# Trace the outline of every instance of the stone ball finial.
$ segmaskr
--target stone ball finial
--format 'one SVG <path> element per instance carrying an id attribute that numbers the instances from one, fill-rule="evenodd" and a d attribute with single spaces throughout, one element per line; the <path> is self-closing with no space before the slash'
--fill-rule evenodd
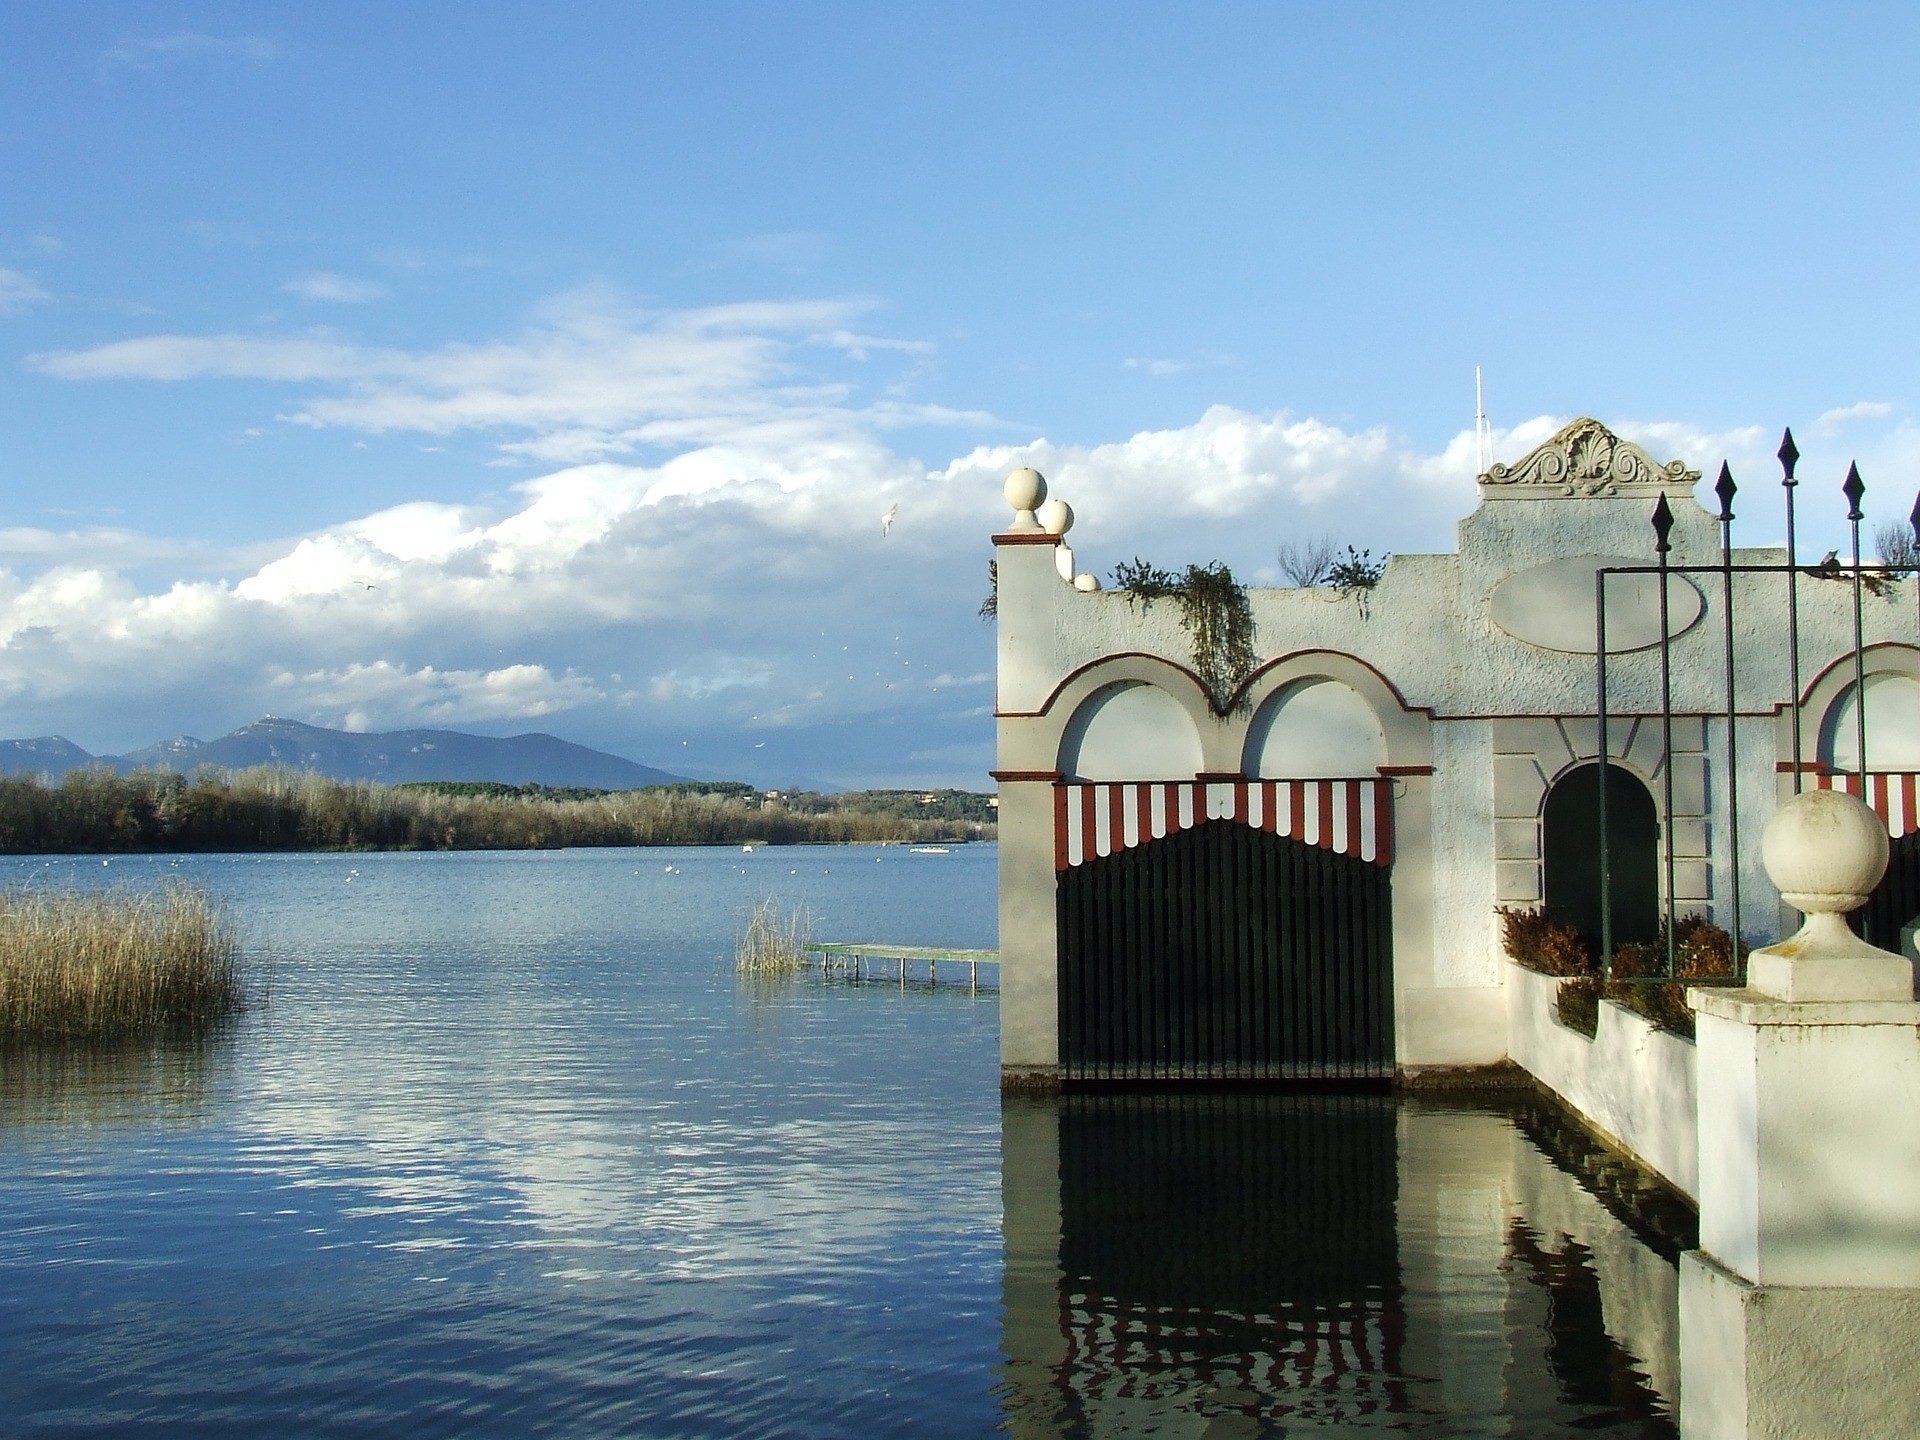
<path id="1" fill-rule="evenodd" d="M 1101 590 L 1101 583 L 1096 575 L 1086 572 L 1081 572 L 1074 577 L 1072 583 L 1075 590 L 1085 593 L 1097 592 Z"/>
<path id="2" fill-rule="evenodd" d="M 1016 510 L 1034 511 L 1047 497 L 1047 486 L 1043 476 L 1036 470 L 1030 467 L 1023 467 L 1010 472 L 1002 489 L 1007 503 Z"/>
<path id="3" fill-rule="evenodd" d="M 1071 528 L 1074 522 L 1074 514 L 1070 505 L 1057 496 L 1046 500 L 1037 510 L 1036 517 L 1045 532 L 1057 536 L 1064 536 Z"/>
<path id="4" fill-rule="evenodd" d="M 1782 805 L 1765 827 L 1762 846 L 1764 866 L 1785 902 L 1807 915 L 1848 913 L 1864 905 L 1886 870 L 1890 848 L 1886 826 L 1867 804 L 1845 791 L 1818 789 L 1803 792 Z"/>

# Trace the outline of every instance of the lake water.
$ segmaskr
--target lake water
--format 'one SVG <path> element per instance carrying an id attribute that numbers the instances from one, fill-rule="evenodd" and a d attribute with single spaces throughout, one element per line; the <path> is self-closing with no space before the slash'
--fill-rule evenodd
<path id="1" fill-rule="evenodd" d="M 973 845 L 939 857 L 875 848 L 1 860 L 0 882 L 92 885 L 192 878 L 228 901 L 271 999 L 202 1044 L 0 1054 L 0 1429 L 19 1434 L 372 1435 L 1033 1435 L 1673 1435 L 1675 1244 L 1631 1189 L 1548 1113 L 1353 1095 L 1132 1096 L 1000 1101 L 996 995 L 819 980 L 743 985 L 729 957 L 748 907 L 766 894 L 811 909 L 816 937 L 991 947 L 997 854 Z"/>

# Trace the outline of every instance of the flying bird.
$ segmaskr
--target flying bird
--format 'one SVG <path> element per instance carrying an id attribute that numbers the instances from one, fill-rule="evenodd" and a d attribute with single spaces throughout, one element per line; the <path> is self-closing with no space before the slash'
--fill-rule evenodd
<path id="1" fill-rule="evenodd" d="M 881 518 L 883 537 L 888 535 L 897 516 L 899 506 L 896 501 Z"/>

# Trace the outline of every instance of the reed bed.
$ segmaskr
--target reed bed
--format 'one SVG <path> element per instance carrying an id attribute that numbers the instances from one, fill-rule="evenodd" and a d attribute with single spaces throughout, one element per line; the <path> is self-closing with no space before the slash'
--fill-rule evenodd
<path id="1" fill-rule="evenodd" d="M 736 948 L 736 969 L 743 975 L 769 977 L 793 974 L 800 969 L 804 950 L 812 932 L 810 914 L 804 907 L 783 914 L 774 898 L 768 897 L 755 905 L 750 913 L 745 931 Z"/>
<path id="2" fill-rule="evenodd" d="M 110 1038 L 164 1028 L 202 1026 L 238 1009 L 243 999 L 237 940 L 227 913 L 202 889 L 174 884 L 155 892 L 0 889 L 0 1038 Z"/>

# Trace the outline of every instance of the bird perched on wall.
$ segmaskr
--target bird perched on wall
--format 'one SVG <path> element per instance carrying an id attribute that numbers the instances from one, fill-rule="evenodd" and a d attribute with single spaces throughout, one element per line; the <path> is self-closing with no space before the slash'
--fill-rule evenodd
<path id="1" fill-rule="evenodd" d="M 891 527 L 897 516 L 899 506 L 896 501 L 881 518 L 882 533 L 884 537 L 890 534 Z"/>
<path id="2" fill-rule="evenodd" d="M 1805 573 L 1810 577 L 1833 580 L 1851 579 L 1854 574 L 1854 566 L 1841 564 L 1836 550 L 1829 550 L 1818 565 L 1808 568 Z M 1884 594 L 1887 581 L 1886 575 L 1876 573 L 1866 573 L 1863 567 L 1860 579 L 1862 586 L 1876 597 Z"/>

